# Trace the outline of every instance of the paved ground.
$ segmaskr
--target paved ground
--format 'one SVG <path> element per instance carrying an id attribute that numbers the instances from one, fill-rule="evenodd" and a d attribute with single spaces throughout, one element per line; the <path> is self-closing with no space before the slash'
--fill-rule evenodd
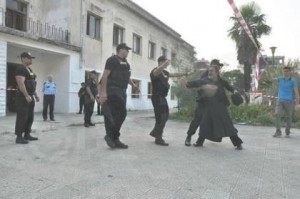
<path id="1" fill-rule="evenodd" d="M 35 131 L 33 135 L 39 137 L 39 141 L 32 142 L 27 145 L 14 145 L 15 137 L 13 133 L 14 129 L 15 116 L 0 118 L 0 198 L 6 199 L 25 198 L 89 199 L 95 198 L 124 199 L 158 199 L 183 199 L 187 198 L 200 199 L 248 199 L 300 199 L 300 130 L 292 129 L 292 138 L 271 138 L 274 128 L 236 125 L 244 142 L 244 150 L 236 152 L 227 137 L 221 143 L 205 142 L 204 148 L 187 147 L 183 145 L 188 123 L 169 121 L 165 130 L 165 138 L 170 144 L 169 148 L 155 145 L 152 138 L 148 134 L 152 128 L 154 123 L 152 112 L 129 112 L 123 127 L 121 139 L 130 146 L 128 150 L 112 150 L 107 147 L 103 138 L 105 133 L 102 116 L 93 116 L 97 127 L 86 128 L 82 126 L 82 116 L 73 114 L 56 115 L 56 122 L 43 122 L 40 114 L 35 115 L 36 119 L 33 127 Z"/>

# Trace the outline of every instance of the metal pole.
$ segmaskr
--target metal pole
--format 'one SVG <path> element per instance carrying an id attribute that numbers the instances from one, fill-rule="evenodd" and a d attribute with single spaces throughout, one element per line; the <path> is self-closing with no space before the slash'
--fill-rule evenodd
<path id="1" fill-rule="evenodd" d="M 274 47 L 270 47 L 272 54 L 272 65 L 274 68 L 275 61 L 274 57 L 275 51 L 277 47 L 273 46 Z"/>

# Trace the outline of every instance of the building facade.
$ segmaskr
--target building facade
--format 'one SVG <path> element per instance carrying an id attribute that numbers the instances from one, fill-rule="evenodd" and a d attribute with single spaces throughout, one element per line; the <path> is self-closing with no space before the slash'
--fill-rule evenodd
<path id="1" fill-rule="evenodd" d="M 67 113 L 78 111 L 78 101 L 77 92 L 80 87 L 80 83 L 85 81 L 89 71 L 96 70 L 100 77 L 104 69 L 106 59 L 114 53 L 117 44 L 124 42 L 133 48 L 128 57 L 128 61 L 131 65 L 132 71 L 132 78 L 140 86 L 141 93 L 133 93 L 130 86 L 127 91 L 128 96 L 127 107 L 132 110 L 143 109 L 151 109 L 152 105 L 149 97 L 151 93 L 150 72 L 157 64 L 157 58 L 161 55 L 165 55 L 170 58 L 173 66 L 170 70 L 192 70 L 194 58 L 194 47 L 183 40 L 179 34 L 133 2 L 129 0 L 66 0 L 62 1 L 50 0 L 45 1 L 33 0 L 0 0 L 0 115 L 6 115 L 6 109 L 11 100 L 8 96 L 9 88 L 15 89 L 14 74 L 14 67 L 20 63 L 20 53 L 24 51 L 30 51 L 36 58 L 33 62 L 32 68 L 37 75 L 38 86 L 37 91 L 40 97 L 43 82 L 47 79 L 48 74 L 53 74 L 57 87 L 55 111 Z M 169 96 L 170 106 L 177 106 L 177 101 Z M 42 103 L 37 103 L 35 111 L 40 112 L 42 108 Z"/>

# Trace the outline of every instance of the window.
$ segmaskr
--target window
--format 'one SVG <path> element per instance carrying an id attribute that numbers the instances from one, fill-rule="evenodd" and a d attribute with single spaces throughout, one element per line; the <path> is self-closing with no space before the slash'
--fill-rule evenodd
<path id="1" fill-rule="evenodd" d="M 133 34 L 133 47 L 132 51 L 137 54 L 141 54 L 141 42 L 142 38 L 139 36 L 135 34 Z"/>
<path id="2" fill-rule="evenodd" d="M 155 43 L 149 41 L 148 50 L 148 58 L 153 59 L 155 59 L 155 47 L 156 47 Z"/>
<path id="3" fill-rule="evenodd" d="M 177 57 L 176 53 L 172 53 L 171 58 L 171 62 L 172 66 L 176 66 L 177 58 L 175 57 Z"/>
<path id="4" fill-rule="evenodd" d="M 148 82 L 148 98 L 151 98 L 152 94 L 152 83 L 150 82 Z"/>
<path id="5" fill-rule="evenodd" d="M 121 43 L 123 43 L 124 31 L 125 30 L 121 27 L 116 25 L 114 25 L 113 34 L 113 45 L 116 46 Z"/>
<path id="6" fill-rule="evenodd" d="M 101 18 L 97 16 L 93 15 L 89 13 L 87 15 L 87 25 L 86 34 L 95 39 L 100 39 L 100 28 Z"/>
<path id="7" fill-rule="evenodd" d="M 139 98 L 140 96 L 139 92 L 138 92 L 132 88 L 132 93 L 131 91 L 132 95 L 132 98 Z M 140 89 L 140 83 L 141 81 L 140 80 L 132 79 L 132 80 L 139 89 Z"/>
<path id="8" fill-rule="evenodd" d="M 9 0 L 7 0 L 6 5 L 7 5 L 5 21 L 7 27 L 13 28 L 18 30 L 25 31 L 27 30 L 26 24 L 27 20 L 27 4 L 19 1 Z"/>
<path id="9" fill-rule="evenodd" d="M 166 56 L 167 58 L 167 49 L 166 49 L 162 47 L 161 50 L 161 56 Z"/>

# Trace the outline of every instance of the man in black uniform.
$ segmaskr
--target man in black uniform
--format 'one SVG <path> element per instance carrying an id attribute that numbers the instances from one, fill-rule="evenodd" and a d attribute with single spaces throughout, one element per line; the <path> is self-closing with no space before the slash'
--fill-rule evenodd
<path id="1" fill-rule="evenodd" d="M 83 81 L 81 84 L 81 87 L 78 92 L 79 102 L 79 112 L 76 114 L 82 114 L 82 112 L 84 104 L 84 98 L 86 90 L 85 88 L 85 84 Z"/>
<path id="2" fill-rule="evenodd" d="M 169 115 L 169 109 L 166 97 L 168 93 L 170 86 L 168 82 L 170 76 L 171 77 L 179 77 L 186 76 L 189 74 L 187 73 L 170 73 L 163 69 L 167 68 L 170 63 L 170 61 L 164 56 L 160 56 L 158 59 L 158 66 L 151 71 L 150 75 L 152 86 L 152 96 L 151 98 L 154 109 L 155 117 L 155 125 L 153 129 L 150 134 L 151 136 L 155 138 L 155 142 L 157 145 L 168 146 L 168 142 L 167 144 L 162 138 L 163 130 L 168 119 Z"/>
<path id="3" fill-rule="evenodd" d="M 35 93 L 36 87 L 35 75 L 29 67 L 32 63 L 32 59 L 34 59 L 29 52 L 23 52 L 21 55 L 21 62 L 23 63 L 16 68 L 15 76 L 18 88 L 16 95 L 16 108 L 17 112 L 15 128 L 15 134 L 17 135 L 16 142 L 18 144 L 26 144 L 30 141 L 38 140 L 39 139 L 30 135 L 31 131 L 31 127 L 34 120 L 34 110 L 35 102 L 33 96 L 35 96 L 37 102 L 39 99 Z M 24 138 L 22 135 L 24 131 Z"/>
<path id="4" fill-rule="evenodd" d="M 98 94 L 97 81 L 96 83 L 97 72 L 93 70 L 90 73 L 89 79 L 86 81 L 85 86 L 86 89 L 84 101 L 85 105 L 84 106 L 84 114 L 85 112 L 84 119 L 84 127 L 95 126 L 96 125 L 91 122 L 91 117 L 93 113 L 94 109 L 94 106 L 96 97 Z"/>
<path id="5" fill-rule="evenodd" d="M 103 109 L 106 133 L 105 140 L 107 144 L 110 148 L 118 148 L 127 149 L 129 146 L 121 142 L 119 138 L 120 134 L 120 130 L 123 123 L 125 119 L 127 114 L 126 105 L 126 97 L 127 99 L 126 90 L 129 83 L 134 89 L 138 91 L 138 88 L 130 78 L 131 73 L 130 70 L 130 66 L 126 59 L 130 49 L 125 43 L 122 43 L 117 46 L 116 50 L 116 54 L 107 59 L 104 72 L 101 80 L 100 97 L 101 105 Z M 107 114 L 107 110 L 109 110 L 110 114 Z"/>

